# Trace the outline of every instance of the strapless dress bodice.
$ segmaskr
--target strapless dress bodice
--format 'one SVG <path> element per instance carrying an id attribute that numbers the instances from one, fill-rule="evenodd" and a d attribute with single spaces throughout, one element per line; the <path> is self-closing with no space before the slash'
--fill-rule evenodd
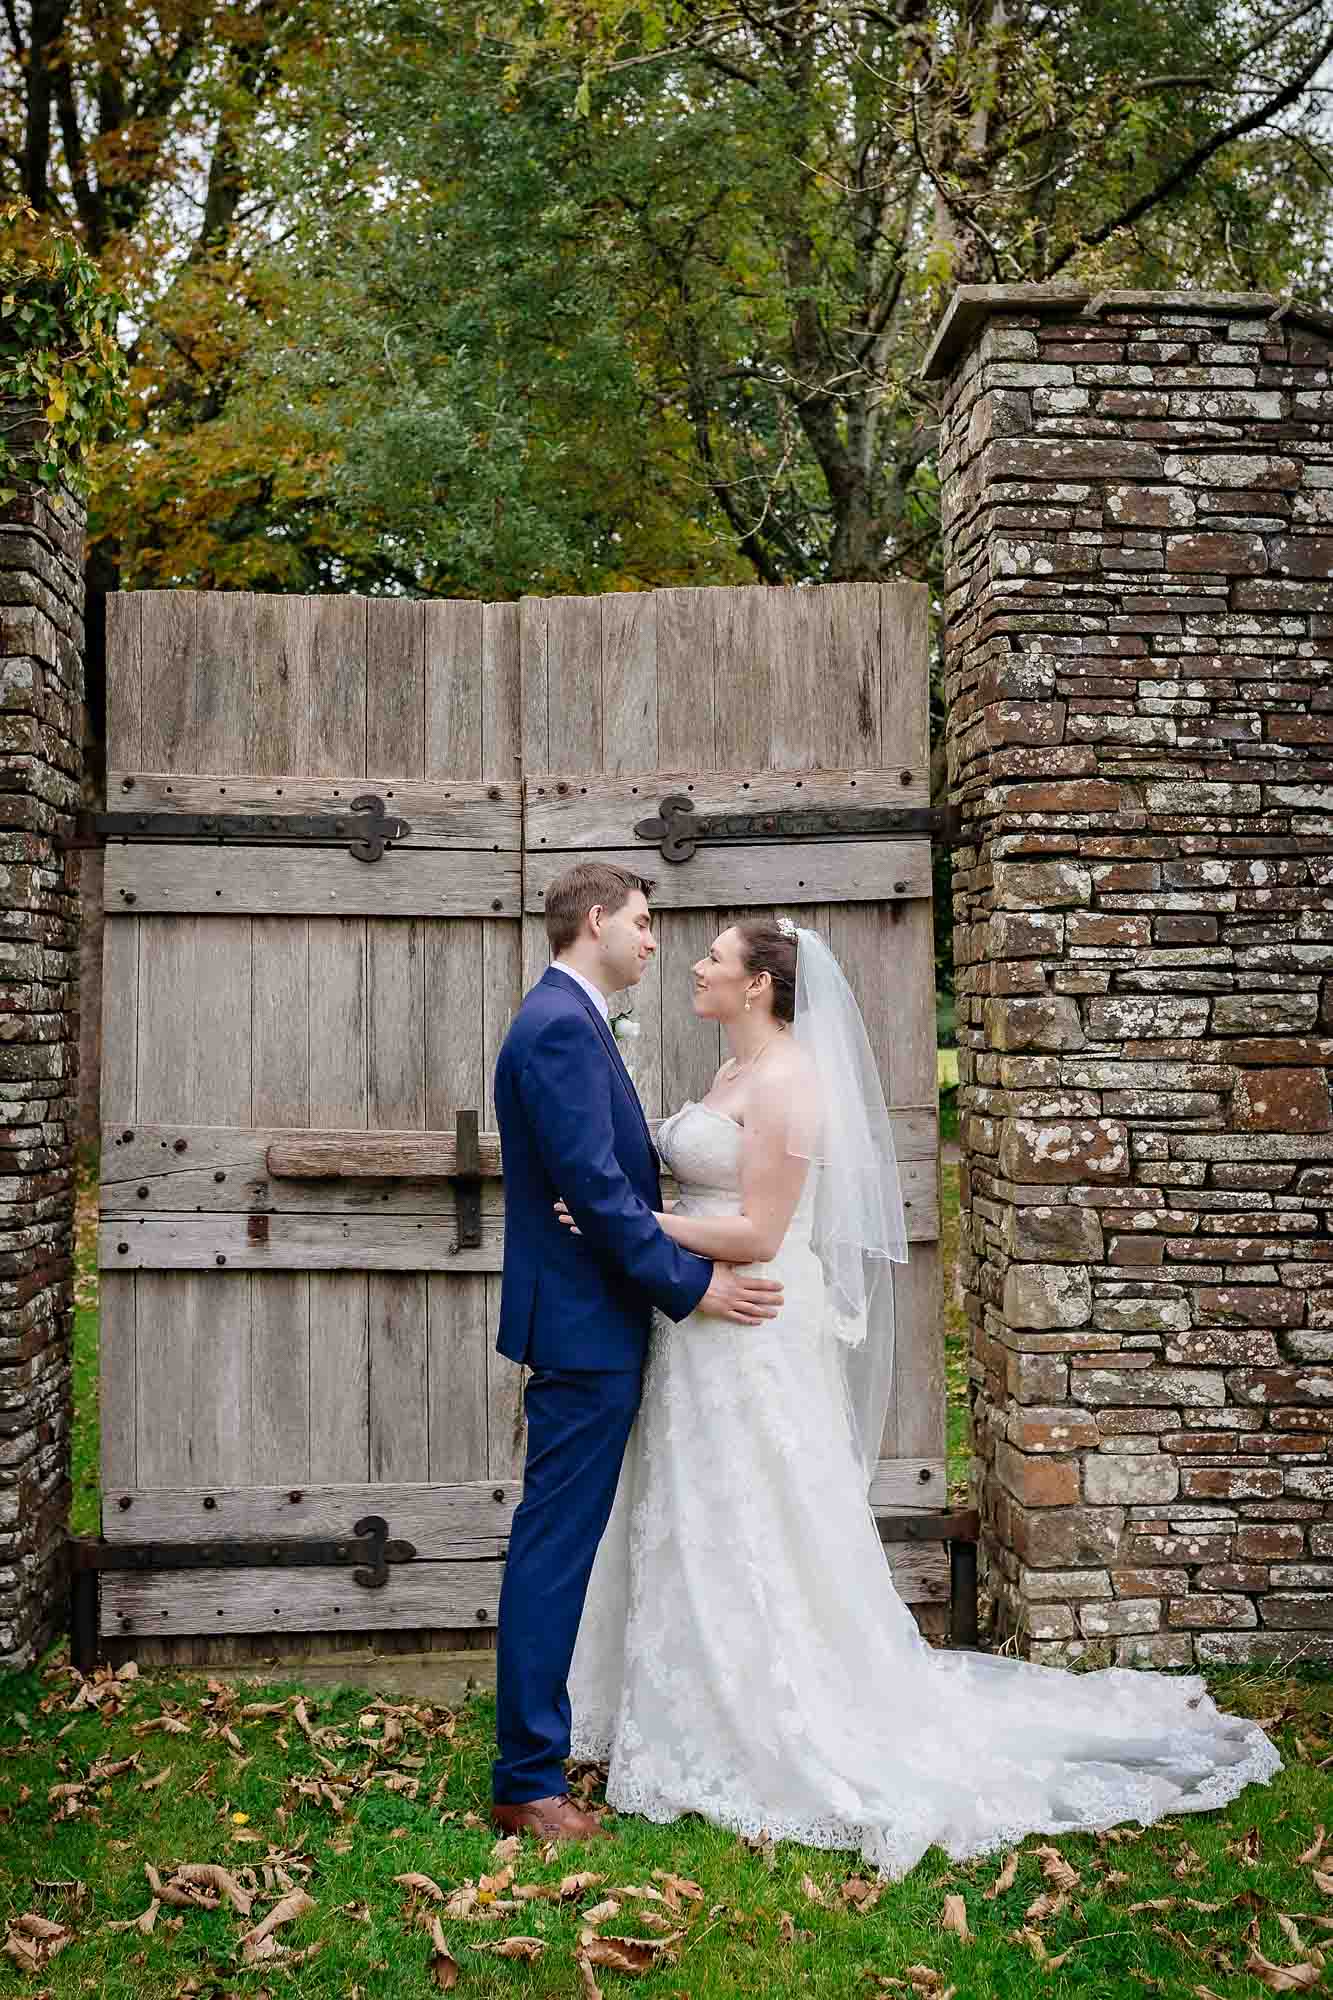
<path id="1" fill-rule="evenodd" d="M 660 1122 L 655 1140 L 663 1163 L 677 1181 L 683 1210 L 699 1214 L 722 1214 L 739 1212 L 742 1128 L 733 1117 L 689 1099 L 681 1108 Z M 807 1179 L 787 1234 L 786 1243 L 808 1242 L 814 1192 L 814 1172 Z"/>

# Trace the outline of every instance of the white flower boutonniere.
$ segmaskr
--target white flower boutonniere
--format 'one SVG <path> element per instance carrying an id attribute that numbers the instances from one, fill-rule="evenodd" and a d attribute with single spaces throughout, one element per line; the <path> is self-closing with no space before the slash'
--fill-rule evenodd
<path id="1" fill-rule="evenodd" d="M 641 1034 L 641 1025 L 629 1011 L 616 1015 L 612 1023 L 613 1031 L 622 1058 L 628 1069 L 633 1067 L 633 1059 L 637 1052 L 637 1044 Z"/>

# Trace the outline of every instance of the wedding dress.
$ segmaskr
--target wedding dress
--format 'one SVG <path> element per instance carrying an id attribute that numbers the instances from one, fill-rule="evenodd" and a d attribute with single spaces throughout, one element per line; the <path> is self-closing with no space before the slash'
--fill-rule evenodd
<path id="1" fill-rule="evenodd" d="M 958 1862 L 1042 1832 L 1061 1834 L 1215 1808 L 1283 1768 L 1277 1749 L 1257 1724 L 1218 1711 L 1201 1676 L 1112 1668 L 1080 1673 L 1000 1656 L 932 1649 L 894 1588 L 866 1496 L 865 1474 L 847 1425 L 837 1343 L 822 1330 L 825 1279 L 810 1243 L 815 1167 L 777 1257 L 754 1270 L 782 1280 L 785 1304 L 777 1320 L 751 1328 L 696 1314 L 677 1324 L 656 1315 L 637 1420 L 626 1452 L 613 1512 L 594 1566 L 570 1675 L 574 1756 L 609 1761 L 608 1803 L 660 1823 L 690 1811 L 740 1833 L 858 1852 L 885 1877 L 902 1877 L 934 1843 Z M 683 1209 L 700 1214 L 739 1213 L 741 1129 L 725 1114 L 691 1101 L 659 1127 L 658 1148 L 681 1188 Z"/>

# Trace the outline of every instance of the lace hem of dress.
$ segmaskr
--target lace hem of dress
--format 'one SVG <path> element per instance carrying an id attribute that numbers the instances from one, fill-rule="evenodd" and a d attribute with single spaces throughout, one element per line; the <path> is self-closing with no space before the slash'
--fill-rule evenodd
<path id="1" fill-rule="evenodd" d="M 776 1818 L 751 1803 L 699 1793 L 669 1798 L 659 1790 L 625 1781 L 607 1783 L 607 1802 L 614 1812 L 640 1816 L 656 1824 L 667 1824 L 692 1812 L 726 1830 L 754 1840 L 788 1841 L 814 1849 L 857 1852 L 881 1877 L 899 1881 L 914 1868 L 931 1845 L 939 1844 L 951 1860 L 962 1863 L 1019 1844 L 1032 1833 L 1060 1835 L 1076 1832 L 1098 1832 L 1130 1821 L 1145 1827 L 1177 1813 L 1211 1811 L 1230 1802 L 1251 1783 L 1266 1783 L 1285 1767 L 1276 1747 L 1258 1726 L 1246 1733 L 1246 1756 L 1209 1772 L 1190 1795 L 1143 1806 L 1077 1822 L 1052 1812 L 1045 1820 L 1029 1812 L 1013 1824 L 995 1823 L 950 1836 L 912 1824 L 909 1812 L 900 1826 L 830 1816 L 806 1820 Z M 580 1762 L 607 1763 L 612 1747 L 608 1734 L 575 1728 L 571 1757 Z M 1127 1772 L 1126 1791 L 1133 1791 L 1133 1779 Z"/>

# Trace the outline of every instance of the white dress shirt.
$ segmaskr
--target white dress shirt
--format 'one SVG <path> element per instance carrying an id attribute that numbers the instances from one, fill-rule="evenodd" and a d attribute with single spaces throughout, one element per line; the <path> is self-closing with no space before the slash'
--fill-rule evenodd
<path id="1" fill-rule="evenodd" d="M 570 964 L 560 960 L 553 961 L 555 968 L 574 981 L 592 998 L 604 1021 L 609 1024 L 609 1003 L 603 992 L 592 981 Z"/>

